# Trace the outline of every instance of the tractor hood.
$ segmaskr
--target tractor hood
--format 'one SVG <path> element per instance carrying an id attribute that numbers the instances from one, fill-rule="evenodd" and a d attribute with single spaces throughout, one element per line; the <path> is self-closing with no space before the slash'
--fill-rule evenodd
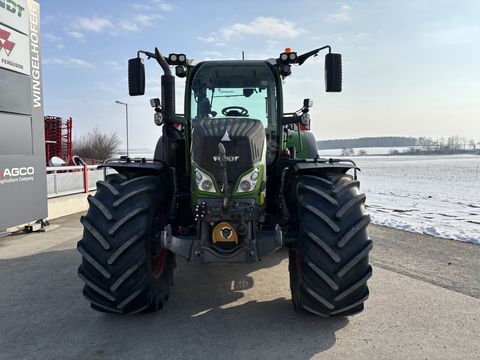
<path id="1" fill-rule="evenodd" d="M 228 182 L 233 185 L 240 175 L 246 172 L 262 159 L 263 148 L 265 143 L 265 130 L 261 121 L 249 118 L 210 118 L 201 120 L 193 124 L 192 141 L 192 159 L 197 165 L 213 174 L 216 180 L 220 182 L 221 176 L 221 169 L 219 159 L 219 149 L 218 144 L 222 143 L 225 148 L 228 161 L 227 166 Z"/>

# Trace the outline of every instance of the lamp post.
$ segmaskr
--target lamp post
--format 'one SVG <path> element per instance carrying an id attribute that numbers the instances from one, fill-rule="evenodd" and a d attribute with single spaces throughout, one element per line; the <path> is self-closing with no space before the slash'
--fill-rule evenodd
<path id="1" fill-rule="evenodd" d="M 114 102 L 121 105 L 125 105 L 126 115 L 126 137 L 127 153 L 127 157 L 129 157 L 129 139 L 128 122 L 128 104 L 117 100 Z"/>

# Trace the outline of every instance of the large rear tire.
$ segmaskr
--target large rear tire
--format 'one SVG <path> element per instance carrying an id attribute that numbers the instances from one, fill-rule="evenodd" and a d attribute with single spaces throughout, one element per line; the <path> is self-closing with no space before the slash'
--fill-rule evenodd
<path id="1" fill-rule="evenodd" d="M 294 182 L 296 194 L 299 233 L 298 242 L 289 252 L 289 265 L 292 300 L 297 311 L 304 310 L 320 316 L 341 316 L 352 315 L 363 310 L 365 301 L 369 295 L 367 280 L 372 276 L 372 269 L 369 264 L 368 255 L 373 245 L 368 236 L 367 226 L 371 220 L 364 207 L 365 195 L 359 191 L 359 182 L 348 175 L 331 173 L 324 176 L 310 175 L 299 175 Z"/>
<path id="2" fill-rule="evenodd" d="M 160 232 L 165 224 L 165 212 L 170 198 L 168 192 L 160 184 L 160 176 L 143 176 L 139 174 L 114 174 L 108 176 L 106 180 L 98 182 L 96 195 L 87 197 L 90 205 L 87 215 L 81 218 L 84 229 L 83 237 L 79 242 L 77 247 L 82 256 L 82 263 L 78 270 L 79 277 L 85 282 L 83 294 L 90 303 L 92 308 L 99 311 L 126 314 L 154 311 L 162 308 L 167 300 L 172 283 L 175 264 L 174 254 L 159 246 Z"/>

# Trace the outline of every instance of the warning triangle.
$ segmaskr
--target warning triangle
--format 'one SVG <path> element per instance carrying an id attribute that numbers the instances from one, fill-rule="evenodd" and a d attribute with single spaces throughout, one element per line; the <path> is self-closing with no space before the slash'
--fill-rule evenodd
<path id="1" fill-rule="evenodd" d="M 226 129 L 225 133 L 222 138 L 221 141 L 231 141 L 230 137 L 229 136 L 228 132 Z"/>

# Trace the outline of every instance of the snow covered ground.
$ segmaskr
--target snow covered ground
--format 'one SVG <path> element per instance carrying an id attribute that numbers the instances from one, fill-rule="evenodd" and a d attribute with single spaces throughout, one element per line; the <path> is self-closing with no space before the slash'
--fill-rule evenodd
<path id="1" fill-rule="evenodd" d="M 452 239 L 480 244 L 480 156 L 468 155 L 448 155 L 446 156 L 391 156 L 355 157 L 356 164 L 363 170 L 359 173 L 362 189 L 367 193 L 367 205 L 374 224 L 387 226 L 413 232 L 418 232 Z"/>

